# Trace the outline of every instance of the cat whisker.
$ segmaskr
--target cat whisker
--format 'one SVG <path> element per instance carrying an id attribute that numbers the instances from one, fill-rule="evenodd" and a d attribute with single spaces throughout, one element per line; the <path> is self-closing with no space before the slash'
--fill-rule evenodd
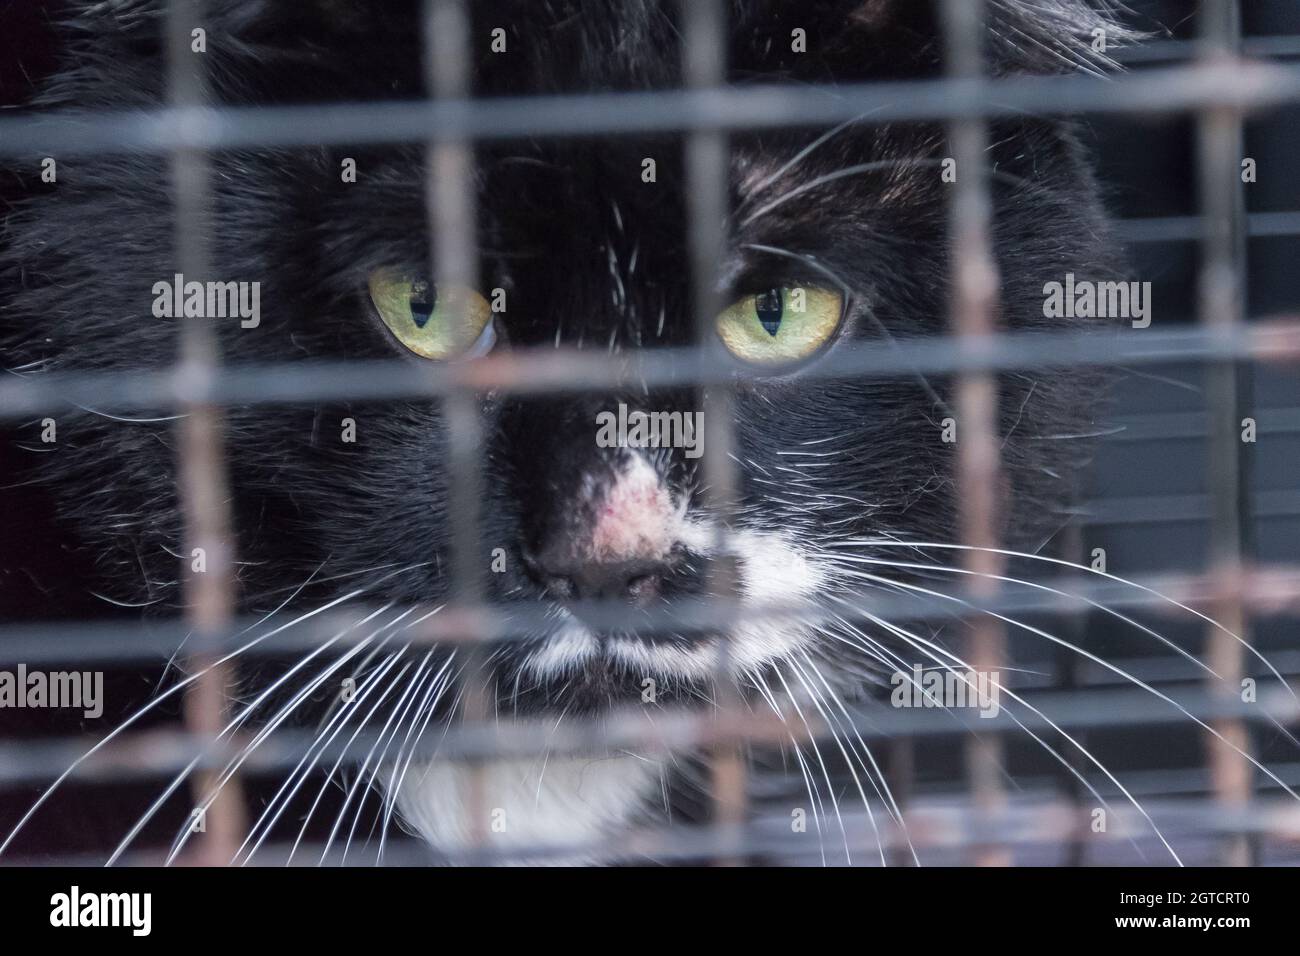
<path id="1" fill-rule="evenodd" d="M 310 585 L 324 566 L 325 562 L 315 568 L 303 582 L 290 589 L 291 593 L 281 603 L 240 633 L 246 633 L 264 624 L 289 605 Z M 163 682 L 174 666 L 180 669 L 177 660 L 182 649 L 192 635 L 191 631 L 180 643 L 164 665 L 154 689 L 155 696 L 161 691 Z"/>
<path id="2" fill-rule="evenodd" d="M 974 576 L 1011 583 L 1065 597 L 1081 600 L 1093 607 L 1120 620 L 1149 635 L 1206 673 L 1219 680 L 1224 679 L 1207 664 L 1166 637 L 1112 608 L 1083 596 L 1054 587 L 1011 576 L 1007 576 L 943 565 L 900 562 L 856 556 L 841 556 L 837 559 L 854 564 L 865 564 L 897 569 L 920 570 Z"/>
<path id="3" fill-rule="evenodd" d="M 176 684 L 141 707 L 73 762 L 37 799 L 0 844 L 0 856 L 31 819 L 62 784 L 85 762 L 149 713 L 215 668 L 218 668 L 266 640 L 294 626 L 367 593 L 364 588 L 347 593 L 276 628 L 244 644 Z"/>
<path id="4" fill-rule="evenodd" d="M 380 832 L 380 838 L 376 861 L 376 865 L 382 862 L 388 828 L 396 808 L 397 796 L 414 757 L 417 747 L 427 728 L 446 689 L 454 685 L 459 677 L 466 672 L 463 665 L 441 686 L 426 710 L 418 732 L 410 740 L 410 747 L 403 762 L 401 747 L 392 769 L 384 801 L 385 805 Z M 460 686 L 450 708 L 454 713 L 460 705 L 465 689 Z M 432 768 L 438 748 L 434 748 L 425 766 L 425 775 Z M 442 736 L 444 740 L 451 727 L 451 721 L 443 724 Z M 407 746 L 404 739 L 403 747 Z"/>
<path id="5" fill-rule="evenodd" d="M 437 680 L 435 675 L 423 673 L 426 664 L 432 652 L 428 653 L 421 661 L 416 673 L 407 683 L 407 687 L 395 704 L 359 766 L 352 768 L 344 768 L 340 775 L 340 786 L 344 791 L 344 799 L 336 814 L 316 863 L 317 867 L 323 866 L 345 820 L 354 799 L 360 796 L 353 818 L 354 823 L 349 835 L 355 827 L 371 793 L 374 775 L 367 782 L 366 775 L 373 761 L 378 768 L 401 727 L 407 712 L 427 679 Z M 383 748 L 376 762 L 375 753 L 382 742 Z M 333 773 L 327 778 L 326 785 L 333 780 Z"/>
<path id="6" fill-rule="evenodd" d="M 1300 795 L 1264 765 L 1229 741 L 1211 726 L 1194 715 L 1175 700 L 1129 672 L 1074 644 L 1040 629 L 993 611 L 985 611 L 990 615 L 1006 623 L 1034 634 L 1084 657 L 1131 682 L 1174 707 L 1181 713 L 1253 765 L 1281 787 L 1294 798 L 1300 801 Z M 936 591 L 900 582 L 894 582 L 901 586 L 930 596 L 953 601 L 973 609 L 971 604 L 959 598 Z"/>
<path id="7" fill-rule="evenodd" d="M 887 862 L 881 835 L 868 799 L 862 786 L 852 759 L 836 729 L 839 725 L 837 720 L 824 708 L 821 696 L 812 685 L 796 662 L 791 658 L 788 663 L 792 672 L 809 695 L 810 699 L 830 731 L 832 739 L 844 760 L 861 800 L 877 842 L 882 866 L 886 866 Z M 852 863 L 848 846 L 846 841 L 846 858 Z"/>
<path id="8" fill-rule="evenodd" d="M 542 764 L 537 776 L 537 784 L 535 792 L 535 804 L 540 804 L 545 771 L 548 765 L 551 752 L 551 741 L 572 704 L 570 700 L 561 710 L 548 736 L 542 758 Z"/>
<path id="9" fill-rule="evenodd" d="M 799 164 L 819 148 L 844 131 L 862 122 L 872 114 L 879 112 L 880 108 L 876 107 L 839 124 L 823 133 L 766 177 L 746 190 L 746 194 L 737 211 L 743 210 L 774 183 Z"/>
<path id="10" fill-rule="evenodd" d="M 1295 799 L 1300 800 L 1300 796 L 1289 785 L 1263 764 L 1227 739 L 1217 730 L 1193 714 L 1175 700 L 1127 671 L 1072 643 L 1040 629 L 992 611 L 986 611 L 992 617 L 1050 641 L 1102 666 L 1174 707 L 1183 715 L 1251 764 Z M 894 581 L 897 585 L 930 596 L 952 601 L 971 609 L 970 603 L 956 597 L 915 585 Z M 1076 744 L 1084 755 L 1097 762 L 1084 748 Z M 1073 742 L 1069 736 L 1052 724 L 1054 730 Z M 1111 777 L 1112 781 L 1119 787 L 1118 781 Z M 861 572 L 866 577 L 874 577 Z"/>
<path id="11" fill-rule="evenodd" d="M 1037 715 L 1100 770 L 1146 820 L 1175 861 L 1181 865 L 1181 860 L 1141 804 L 1095 756 L 1038 709 L 995 680 L 998 690 Z M 965 660 L 936 644 L 863 610 L 868 618 L 922 653 L 941 667 L 968 683 L 974 670 Z M 1110 805 L 1094 786 L 1054 747 L 1027 727 L 1010 708 L 1004 708 L 1013 722 L 1079 781 L 1105 809 L 1110 810 Z M 915 680 L 908 677 L 910 684 L 920 689 Z M 951 714 L 951 709 L 945 706 L 945 710 Z"/>
<path id="12" fill-rule="evenodd" d="M 865 546 L 946 549 L 964 551 L 983 551 L 1009 557 L 1028 559 L 1065 567 L 1101 577 L 1141 591 L 1195 616 L 1237 642 L 1267 668 L 1279 682 L 1295 699 L 1300 700 L 1300 696 L 1261 652 L 1212 617 L 1138 582 L 1085 565 L 1056 558 L 1008 549 L 987 548 L 958 544 L 934 542 L 913 542 L 890 540 L 858 539 L 840 542 L 843 546 Z"/>
<path id="13" fill-rule="evenodd" d="M 743 228 L 787 202 L 829 183 L 844 178 L 874 172 L 900 170 L 905 167 L 942 167 L 946 160 L 941 157 L 914 157 L 881 160 L 845 167 L 822 175 L 792 188 L 746 216 L 739 224 Z M 989 173 L 990 179 L 1029 189 L 1043 190 L 1042 186 L 1003 170 L 991 169 Z"/>
<path id="14" fill-rule="evenodd" d="M 295 694 L 237 755 L 227 762 L 218 780 L 198 807 L 198 813 L 206 812 L 224 787 L 251 753 L 263 742 L 313 693 L 334 673 L 368 646 L 376 636 L 386 629 L 386 625 L 374 631 L 347 651 Z M 319 653 L 332 647 L 346 632 L 360 625 L 354 625 L 313 651 L 266 689 L 220 732 L 214 740 L 220 740 L 242 725 L 283 683 Z M 193 831 L 187 824 L 178 836 L 166 861 L 169 865 L 183 848 Z M 154 804 L 119 848 L 119 854 L 126 844 L 161 806 L 161 799 Z M 173 783 L 172 789 L 192 770 L 200 758 L 196 759 Z M 367 616 L 368 622 L 391 607 L 391 603 Z"/>
<path id="15" fill-rule="evenodd" d="M 400 762 L 402 752 L 422 717 L 426 723 L 452 678 L 448 672 L 457 654 L 453 650 L 433 678 L 406 726 L 406 734 L 399 748 L 396 760 Z M 371 792 L 378 792 L 380 812 L 386 806 L 383 792 L 376 787 L 378 776 L 385 763 L 387 752 L 401 727 L 400 722 L 374 764 L 353 818 L 339 865 L 345 864 L 360 819 L 366 798 Z M 325 856 L 334 838 L 333 833 L 319 862 L 324 863 Z M 358 776 L 358 784 L 365 771 L 364 765 Z M 340 822 L 347 806 L 339 815 Z M 377 812 L 375 822 L 380 818 Z"/>
<path id="16" fill-rule="evenodd" d="M 358 723 L 350 738 L 341 750 L 332 767 L 326 774 L 314 800 L 306 815 L 289 855 L 290 862 L 306 834 L 307 828 L 316 810 L 347 756 L 360 733 L 368 726 L 374 714 L 402 681 L 411 665 L 408 661 L 382 693 L 370 710 Z M 394 721 L 403 718 L 424 680 L 425 669 L 433 653 L 430 649 L 419 662 L 414 673 L 405 683 L 405 688 L 395 701 L 366 758 L 368 763 L 379 743 L 388 733 Z M 341 822 L 346 809 L 346 805 L 336 817 L 331 830 L 331 841 Z M 365 764 L 357 774 L 357 782 L 364 773 Z M 348 788 L 349 798 L 355 790 L 355 780 L 353 786 Z M 321 858 L 328 852 L 328 841 Z M 398 653 L 403 655 L 409 646 Z"/>
<path id="17" fill-rule="evenodd" d="M 821 820 L 824 810 L 820 794 L 795 735 L 791 732 L 790 740 L 810 802 L 810 807 L 818 837 L 822 866 L 828 866 L 825 850 L 825 838 Z M 753 678 L 756 687 L 778 718 L 785 722 L 786 716 L 766 682 L 760 675 L 754 673 Z"/>
<path id="18" fill-rule="evenodd" d="M 348 748 L 350 748 L 352 743 L 364 728 L 367 723 L 372 716 L 375 710 L 379 708 L 391 690 L 391 684 L 371 708 L 370 711 L 357 726 L 356 730 L 347 744 L 339 755 L 338 760 L 335 760 L 334 764 L 321 787 L 321 790 L 317 794 L 315 803 L 312 804 L 312 808 L 309 811 L 303 823 L 303 830 L 299 830 L 298 842 L 294 842 L 294 848 L 291 849 L 289 859 L 291 861 L 302 837 L 308 822 L 311 821 L 312 813 L 315 813 L 316 806 L 320 801 L 322 796 L 324 796 L 325 788 L 329 786 L 330 779 L 333 779 L 335 771 L 337 771 L 343 760 L 343 758 L 347 756 Z M 389 658 L 386 658 L 386 662 L 379 674 L 374 675 L 374 679 L 372 680 L 368 679 L 367 685 L 363 685 L 364 691 L 352 699 L 359 705 L 361 701 L 364 701 L 364 698 L 368 696 L 371 688 L 373 688 L 374 680 L 378 680 L 387 669 L 408 650 L 410 645 L 408 644 L 394 654 L 390 654 Z M 368 665 L 369 659 L 373 657 L 377 650 L 386 645 L 387 641 L 397 633 L 402 633 L 410 630 L 422 621 L 427 619 L 440 610 L 438 606 L 434 609 L 429 611 L 410 623 L 406 624 L 398 631 L 393 632 L 383 640 L 376 650 L 373 650 L 361 664 L 357 670 L 364 670 Z M 270 829 L 275 823 L 283 809 L 283 806 L 287 806 L 290 800 L 298 788 L 299 787 L 294 787 L 294 791 L 290 792 L 289 796 L 285 797 L 285 802 L 281 808 L 281 812 L 277 812 L 275 817 L 268 823 L 266 823 L 265 829 L 261 838 L 244 859 L 244 864 L 251 860 L 253 853 L 257 852 L 257 847 L 260 847 L 261 841 L 265 839 L 266 834 L 269 834 Z M 304 762 L 311 753 L 311 749 L 315 748 L 317 743 L 320 743 L 322 751 L 329 744 L 343 727 L 346 722 L 345 720 L 329 737 L 329 739 L 321 743 L 321 737 L 325 735 L 329 730 L 329 723 L 325 726 L 317 737 L 317 740 L 312 743 L 311 747 L 308 747 L 307 754 L 304 754 L 303 758 Z M 292 778 L 294 774 L 298 773 L 299 767 L 302 767 L 302 761 L 299 761 L 299 764 L 290 775 L 289 779 L 286 779 L 277 793 L 263 811 L 263 817 L 259 818 L 259 821 L 264 818 L 271 808 L 275 805 Z M 386 626 L 391 628 L 414 609 L 409 609 Z M 428 661 L 429 657 L 433 655 L 433 650 L 429 650 L 425 655 L 424 661 L 421 662 L 420 669 L 424 666 L 424 662 Z M 348 712 L 341 709 L 330 720 L 330 724 L 334 722 L 340 715 Z M 298 783 L 300 787 L 304 781 L 312 767 L 308 767 L 308 771 L 304 771 L 302 782 Z M 406 693 L 411 692 L 411 688 L 415 682 L 415 678 L 412 678 L 412 684 L 408 685 L 407 692 L 403 694 L 403 698 L 406 697 Z M 253 832 L 257 829 L 257 825 L 254 825 L 250 831 L 250 839 Z M 394 705 L 394 714 L 400 703 L 400 697 L 398 703 Z M 408 669 L 409 665 L 403 667 L 403 674 Z M 397 678 L 395 678 L 393 683 L 395 684 L 396 680 L 400 679 L 400 673 Z M 416 679 L 420 672 L 418 669 L 416 672 Z M 353 708 L 349 710 L 355 711 L 360 708 Z M 315 766 L 315 760 L 312 761 L 312 766 Z M 373 746 L 370 750 L 373 754 Z M 247 846 L 247 838 L 244 842 Z M 364 773 L 364 766 L 361 772 Z M 338 829 L 336 825 L 334 829 Z M 377 746 L 378 741 L 376 741 Z"/>
<path id="19" fill-rule="evenodd" d="M 812 190 L 839 179 L 871 172 L 897 170 L 907 165 L 923 166 L 928 165 L 941 165 L 942 160 L 937 158 L 909 159 L 897 159 L 879 160 L 847 167 L 819 176 L 786 191 L 741 219 L 738 225 L 743 228 L 782 205 Z"/>
<path id="20" fill-rule="evenodd" d="M 307 748 L 303 756 L 286 777 L 253 826 L 231 862 L 236 863 L 243 852 L 242 866 L 248 864 L 267 838 L 283 813 L 316 766 L 328 746 L 359 712 L 361 706 L 388 672 L 399 662 L 406 648 L 389 654 L 373 674 L 367 676 L 347 706 L 339 708 Z M 382 704 L 396 683 L 411 665 L 408 661 L 384 688 L 364 717 L 359 721 L 353 735 L 341 750 L 307 814 L 285 864 L 291 863 L 313 813 L 335 772 L 346 755 L 351 744 L 369 719 Z"/>
<path id="21" fill-rule="evenodd" d="M 846 828 L 840 810 L 828 768 L 822 756 L 810 723 L 799 706 L 797 700 L 780 668 L 775 668 L 774 673 L 785 689 L 787 697 L 808 734 L 808 741 L 827 787 L 827 793 L 843 837 L 846 857 L 851 864 L 851 855 Z M 838 745 L 838 739 L 833 728 L 828 728 L 835 739 Z"/>
<path id="22" fill-rule="evenodd" d="M 304 583 L 294 586 L 276 587 L 245 595 L 246 603 L 254 605 L 265 599 L 291 590 L 290 600 L 297 597 L 309 584 L 326 584 L 339 582 L 390 569 L 397 569 L 375 580 L 371 587 L 388 581 L 397 576 L 432 565 L 432 560 L 413 563 L 389 562 L 354 570 L 325 575 L 320 574 L 333 558 L 332 554 L 320 563 Z M 277 609 L 283 608 L 290 602 L 285 600 Z"/>
<path id="23" fill-rule="evenodd" d="M 852 732 L 863 755 L 870 764 L 870 770 L 864 762 L 862 765 L 877 794 L 906 839 L 914 861 L 919 865 L 919 860 L 915 848 L 912 844 L 901 809 L 895 800 L 885 775 L 875 759 L 870 749 L 859 733 L 842 699 L 832 690 L 831 686 L 808 652 L 804 651 L 802 655 L 808 666 L 825 689 L 827 697 L 835 704 L 847 723 L 845 729 Z"/>

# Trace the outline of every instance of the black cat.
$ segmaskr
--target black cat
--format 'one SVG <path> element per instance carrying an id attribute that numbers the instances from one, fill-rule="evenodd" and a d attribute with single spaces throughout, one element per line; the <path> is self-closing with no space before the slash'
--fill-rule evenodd
<path id="1" fill-rule="evenodd" d="M 682 136 L 632 136 L 492 142 L 475 147 L 479 287 L 438 288 L 429 272 L 425 150 L 419 145 L 229 150 L 212 156 L 212 275 L 178 277 L 171 174 L 165 156 L 109 155 L 60 158 L 57 185 L 15 205 L 0 235 L 4 367 L 27 377 L 65 370 L 165 368 L 177 358 L 179 309 L 210 310 L 227 364 L 370 358 L 471 362 L 491 352 L 570 349 L 615 353 L 693 344 Z M 847 620 L 815 627 L 764 617 L 737 625 L 729 659 L 750 706 L 799 720 L 789 704 L 821 708 L 888 684 L 890 673 L 936 660 L 901 632 L 852 616 L 862 588 L 916 576 L 862 560 L 952 562 L 952 552 L 889 548 L 887 542 L 953 543 L 955 445 L 943 440 L 943 421 L 954 414 L 951 379 L 936 375 L 847 381 L 807 375 L 843 345 L 942 336 L 948 328 L 951 266 L 947 235 L 952 148 L 940 123 L 872 124 L 866 103 L 862 123 L 731 136 L 728 241 L 716 258 L 716 363 L 736 370 L 735 447 L 739 500 L 726 545 L 745 602 L 840 601 Z M 231 713 L 251 725 L 320 723 L 342 743 L 362 724 L 388 730 L 387 746 L 366 756 L 345 787 L 354 813 L 372 784 L 401 822 L 445 850 L 481 830 L 503 844 L 584 841 L 672 801 L 667 791 L 690 786 L 689 757 L 608 753 L 488 762 L 486 800 L 508 822 L 503 833 L 461 812 L 467 772 L 461 763 L 410 759 L 415 742 L 441 733 L 464 689 L 467 651 L 408 649 L 409 626 L 449 598 L 447 440 L 439 401 L 229 407 L 224 422 L 241 610 L 270 617 L 264 631 L 328 603 L 376 609 L 360 653 L 346 660 L 343 642 L 302 665 L 249 663 Z M 483 395 L 481 566 L 491 599 L 534 628 L 523 640 L 498 642 L 477 660 L 498 719 L 543 715 L 553 724 L 625 708 L 667 714 L 709 699 L 717 638 L 695 633 L 637 634 L 597 627 L 570 607 L 592 597 L 643 609 L 710 593 L 715 523 L 704 486 L 697 387 L 539 396 Z M 80 407 L 56 415 L 59 440 L 23 455 L 24 475 L 57 496 L 57 539 L 77 573 L 39 584 L 159 613 L 183 607 L 183 576 L 195 573 L 178 510 L 176 421 L 155 409 L 115 416 Z M 246 105 L 404 99 L 425 95 L 418 4 L 212 0 L 202 21 L 207 49 L 196 55 L 216 103 Z M 670 89 L 681 85 L 679 5 L 656 0 L 485 0 L 471 4 L 475 96 Z M 1043 286 L 1070 273 L 1103 281 L 1118 274 L 1096 185 L 1070 123 L 1028 116 L 991 126 L 995 253 L 1002 280 L 1000 322 L 1014 331 L 1065 325 L 1043 317 Z M 828 84 L 937 77 L 943 69 L 936 3 L 914 0 L 729 3 L 728 79 L 734 83 Z M 1089 456 L 1085 435 L 1101 396 L 1091 376 L 1053 371 L 999 377 L 1008 546 L 1037 547 L 1061 527 L 1071 478 Z M 135 110 L 165 102 L 162 4 L 153 0 L 77 4 L 58 29 L 63 56 L 33 109 Z M 1109 65 L 1095 38 L 1126 39 L 1106 8 L 1079 0 L 995 0 L 984 44 L 992 73 L 1098 71 Z M 356 698 L 319 715 L 347 678 Z M 14 602 L 28 608 L 52 600 L 34 589 Z M 879 773 L 851 743 L 865 780 Z M 281 798 L 257 822 L 268 831 Z"/>

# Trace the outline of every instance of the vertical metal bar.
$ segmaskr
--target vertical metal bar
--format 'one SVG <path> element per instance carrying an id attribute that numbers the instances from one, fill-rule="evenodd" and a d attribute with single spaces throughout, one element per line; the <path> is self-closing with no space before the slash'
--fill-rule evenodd
<path id="1" fill-rule="evenodd" d="M 485 723 L 489 711 L 483 644 L 489 637 L 482 616 L 471 613 L 482 605 L 485 593 L 479 542 L 482 430 L 478 396 L 469 389 L 453 392 L 442 403 L 447 447 L 447 497 L 451 547 L 448 563 L 451 606 L 471 612 L 460 616 L 467 623 L 463 654 L 462 713 L 466 726 Z M 455 286 L 477 287 L 478 275 L 473 143 L 462 139 L 437 139 L 429 144 L 426 198 L 431 238 L 432 272 L 439 289 Z M 424 16 L 427 87 L 432 98 L 462 102 L 470 96 L 472 77 L 471 16 L 466 0 L 429 0 Z M 485 772 L 482 761 L 470 760 L 465 798 L 466 830 L 476 845 L 484 844 L 490 827 Z"/>
<path id="2" fill-rule="evenodd" d="M 915 739 L 910 736 L 901 735 L 889 742 L 888 749 L 887 788 L 898 808 L 900 820 L 895 821 L 891 815 L 889 825 L 891 829 L 893 850 L 890 855 L 890 866 L 913 866 L 915 861 L 907 845 L 908 832 L 906 823 L 915 783 Z"/>
<path id="3" fill-rule="evenodd" d="M 959 349 L 997 332 L 999 277 L 992 247 L 992 207 L 985 154 L 990 140 L 984 118 L 959 119 L 948 127 L 957 172 L 949 230 L 953 268 L 951 327 Z M 985 575 L 998 573 L 1002 561 L 989 549 L 998 548 L 1002 489 L 999 440 L 997 379 L 993 374 L 959 375 L 956 384 L 957 435 L 956 496 L 960 509 L 959 521 L 960 541 L 973 550 L 963 551 L 963 567 L 972 572 L 966 585 L 974 595 L 985 600 L 997 594 L 997 583 Z M 948 77 L 975 83 L 983 76 L 984 0 L 943 0 L 942 15 Z M 1004 806 L 1001 739 L 986 733 L 972 738 L 967 747 L 968 774 L 977 818 L 988 819 Z M 972 619 L 967 663 L 977 672 L 1004 673 L 1005 635 L 999 622 L 987 614 Z M 977 838 L 972 861 L 980 865 L 1006 865 L 1011 861 L 1008 852 Z"/>
<path id="4" fill-rule="evenodd" d="M 1246 221 L 1240 174 L 1243 141 L 1242 116 L 1231 108 L 1216 108 L 1203 111 L 1198 118 L 1198 152 L 1203 229 L 1198 318 L 1208 328 L 1227 334 L 1233 333 L 1243 316 Z M 1242 479 L 1240 464 L 1246 448 L 1238 436 L 1243 407 L 1242 379 L 1235 361 L 1216 361 L 1206 369 L 1209 432 L 1206 450 L 1211 511 L 1209 559 L 1214 580 L 1229 585 L 1241 580 L 1244 550 L 1250 519 L 1249 487 Z M 1234 719 L 1211 723 L 1223 740 L 1207 736 L 1211 778 L 1217 801 L 1238 809 L 1250 800 L 1253 781 L 1252 767 L 1233 747 L 1249 753 L 1250 740 L 1246 722 Z M 1200 10 L 1201 62 L 1211 64 L 1228 61 L 1239 52 L 1241 37 L 1240 14 L 1236 0 L 1209 0 Z M 1243 646 L 1216 627 L 1207 632 L 1207 660 L 1223 680 L 1211 682 L 1211 692 L 1231 698 L 1239 694 L 1244 671 Z M 1247 641 L 1249 622 L 1237 587 L 1223 587 L 1214 614 L 1227 630 Z M 1220 850 L 1223 865 L 1248 865 L 1252 860 L 1252 842 L 1243 834 L 1226 837 Z"/>
<path id="5" fill-rule="evenodd" d="M 182 559 L 186 614 L 193 631 L 188 669 L 201 675 L 187 691 L 182 712 L 189 731 L 214 740 L 227 720 L 228 689 L 235 678 L 230 665 L 215 666 L 220 639 L 228 629 L 235 610 L 232 545 L 220 408 L 207 403 L 187 403 L 181 407 L 177 428 L 178 492 L 186 542 Z M 210 232 L 212 212 L 209 159 L 201 150 L 178 148 L 170 155 L 175 207 L 175 263 L 182 274 L 202 281 L 211 278 Z M 170 0 L 165 19 L 168 94 L 173 107 L 204 106 L 207 96 L 203 53 L 192 52 L 193 31 L 203 27 L 202 0 Z M 204 814 L 194 861 L 216 865 L 230 863 L 241 843 L 246 824 L 243 797 L 237 777 L 230 778 Z M 200 385 L 210 379 L 221 357 L 211 318 L 181 318 L 177 374 L 183 389 L 186 381 Z M 193 776 L 190 789 L 198 806 L 220 780 L 215 771 L 202 771 Z M 193 549 L 202 549 L 204 571 L 194 571 Z"/>
<path id="6" fill-rule="evenodd" d="M 1075 813 L 1076 823 L 1065 844 L 1061 864 L 1068 866 L 1084 866 L 1089 845 L 1087 789 L 1081 783 L 1089 769 L 1084 756 L 1061 735 L 1057 735 L 1058 749 L 1065 761 L 1059 772 L 1060 785 Z M 1060 690 L 1072 695 L 1083 693 L 1084 659 L 1070 648 L 1056 646 L 1052 654 L 1054 685 Z M 1060 533 L 1057 545 L 1057 558 L 1076 566 L 1085 564 L 1085 549 L 1083 529 L 1079 523 L 1073 522 Z M 1080 610 L 1069 614 L 1060 625 L 1063 638 L 1076 647 L 1083 647 L 1089 632 L 1087 615 Z M 1071 504 L 1076 504 L 1083 499 L 1077 474 L 1071 478 Z M 1086 729 L 1080 727 L 1073 738 L 1086 747 Z M 1065 573 L 1065 568 L 1057 568 L 1061 575 Z"/>
<path id="7" fill-rule="evenodd" d="M 722 305 L 716 286 L 719 259 L 725 244 L 729 188 L 728 137 L 720 130 L 700 130 L 689 134 L 685 145 L 692 302 L 695 316 L 697 346 L 702 349 L 714 341 L 713 322 Z M 728 601 L 737 595 L 736 570 L 727 546 L 727 534 L 737 499 L 737 484 L 733 461 L 733 391 L 726 385 L 701 389 L 700 398 L 705 421 L 703 465 L 708 504 L 717 522 L 713 553 L 708 569 L 711 594 Z M 725 82 L 727 57 L 726 12 L 722 0 L 683 0 L 683 71 L 685 86 L 692 89 L 720 88 Z M 735 860 L 741 848 L 740 830 L 746 813 L 746 769 L 738 745 L 729 744 L 717 746 L 711 761 L 715 819 L 726 845 L 723 860 Z M 720 633 L 713 685 L 717 718 L 735 724 L 741 713 L 739 694 L 730 666 L 730 631 Z"/>

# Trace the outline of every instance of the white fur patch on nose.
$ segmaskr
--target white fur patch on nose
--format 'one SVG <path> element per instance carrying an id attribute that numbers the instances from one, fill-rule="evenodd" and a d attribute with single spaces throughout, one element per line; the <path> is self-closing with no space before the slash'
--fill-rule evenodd
<path id="1" fill-rule="evenodd" d="M 666 556 L 674 544 L 679 516 L 668 491 L 655 470 L 641 455 L 628 455 L 612 483 L 589 502 L 594 519 L 588 542 L 589 559 L 601 562 L 616 562 L 636 559 L 653 560 Z"/>

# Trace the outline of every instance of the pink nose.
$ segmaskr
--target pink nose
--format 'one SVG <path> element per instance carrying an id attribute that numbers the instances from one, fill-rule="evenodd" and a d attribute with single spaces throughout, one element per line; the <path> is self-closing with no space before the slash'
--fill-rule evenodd
<path id="1" fill-rule="evenodd" d="M 567 522 L 564 531 L 550 534 L 543 540 L 531 565 L 535 575 L 558 597 L 567 598 L 627 600 L 641 605 L 658 595 L 676 536 L 676 514 L 670 495 L 653 468 L 641 456 L 628 456 L 611 480 L 599 488 L 588 486 L 576 495 L 573 505 L 575 521 Z"/>

